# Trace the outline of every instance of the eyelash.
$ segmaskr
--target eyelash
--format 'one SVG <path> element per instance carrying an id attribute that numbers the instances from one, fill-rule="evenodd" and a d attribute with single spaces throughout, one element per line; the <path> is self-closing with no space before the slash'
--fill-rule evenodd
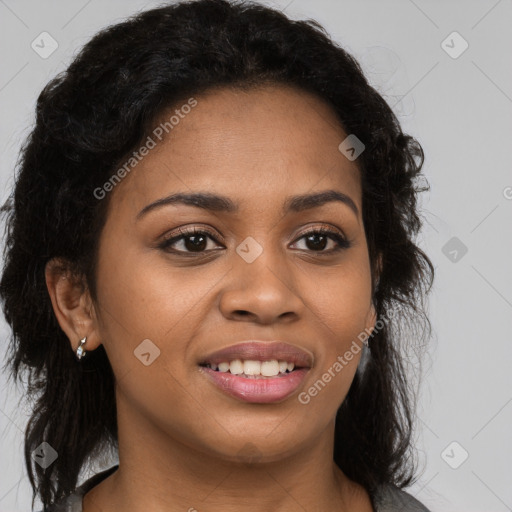
<path id="1" fill-rule="evenodd" d="M 179 234 L 165 239 L 159 246 L 159 248 L 179 255 L 189 255 L 194 256 L 204 254 L 213 250 L 193 251 L 186 251 L 169 249 L 171 245 L 189 236 L 200 235 L 207 235 L 218 244 L 221 243 L 216 239 L 216 235 L 207 228 L 197 228 L 185 229 L 177 228 Z M 327 251 L 310 251 L 319 255 L 329 255 L 351 247 L 352 243 L 336 231 L 325 227 L 314 228 L 300 235 L 297 241 L 312 235 L 318 235 L 327 236 L 337 243 L 337 247 Z"/>

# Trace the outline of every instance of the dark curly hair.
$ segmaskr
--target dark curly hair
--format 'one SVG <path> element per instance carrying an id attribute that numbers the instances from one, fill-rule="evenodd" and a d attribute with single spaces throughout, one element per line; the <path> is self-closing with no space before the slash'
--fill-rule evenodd
<path id="1" fill-rule="evenodd" d="M 34 499 L 37 493 L 45 506 L 74 491 L 83 466 L 95 460 L 104 449 L 117 449 L 117 422 L 113 372 L 102 344 L 79 364 L 55 316 L 45 281 L 45 266 L 51 258 L 62 258 L 76 275 L 84 277 L 92 298 L 96 301 L 95 268 L 99 236 L 108 214 L 108 197 L 99 202 L 93 194 L 146 137 L 163 111 L 187 97 L 220 87 L 249 88 L 267 83 L 290 85 L 320 97 L 334 110 L 346 134 L 356 134 L 366 148 L 357 160 L 363 192 L 363 217 L 374 284 L 372 292 L 378 318 L 386 316 L 397 304 L 401 311 L 369 338 L 369 356 L 363 372 L 358 371 L 336 418 L 334 460 L 347 476 L 365 487 L 371 495 L 380 484 L 411 485 L 417 468 L 412 436 L 417 392 L 409 377 L 403 347 L 424 347 L 405 327 L 412 326 L 429 335 L 432 329 L 423 304 L 434 279 L 434 265 L 414 241 L 422 225 L 417 209 L 417 194 L 428 189 L 428 185 L 419 186 L 424 155 L 418 141 L 402 132 L 397 118 L 383 98 L 369 84 L 355 59 L 334 42 L 315 20 L 292 21 L 281 12 L 255 3 L 223 0 L 193 0 L 148 10 L 101 31 L 89 41 L 65 71 L 50 81 L 38 96 L 35 126 L 22 147 L 12 195 L 1 209 L 6 218 L 5 264 L 0 284 L 3 311 L 13 333 L 5 368 L 15 381 L 28 372 L 26 395 L 33 400 L 33 411 L 25 433 L 25 459 Z M 31 452 L 45 440 L 58 452 L 58 459 L 45 470 L 32 462 Z"/>

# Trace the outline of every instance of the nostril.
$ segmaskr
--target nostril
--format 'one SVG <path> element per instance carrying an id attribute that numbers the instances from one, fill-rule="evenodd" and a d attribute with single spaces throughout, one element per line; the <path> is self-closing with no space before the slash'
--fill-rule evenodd
<path id="1" fill-rule="evenodd" d="M 233 313 L 236 315 L 243 316 L 245 317 L 250 316 L 250 312 L 243 310 L 238 310 Z"/>

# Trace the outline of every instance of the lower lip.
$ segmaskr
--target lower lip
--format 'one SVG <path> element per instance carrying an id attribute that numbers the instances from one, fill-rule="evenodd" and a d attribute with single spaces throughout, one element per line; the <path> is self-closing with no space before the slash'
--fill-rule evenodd
<path id="1" fill-rule="evenodd" d="M 219 372 L 206 367 L 201 367 L 204 372 L 218 388 L 233 397 L 246 402 L 255 403 L 271 403 L 280 401 L 285 399 L 294 393 L 303 381 L 310 368 L 304 368 L 298 369 L 278 377 L 272 378 L 247 378 L 232 374 L 228 372 Z"/>

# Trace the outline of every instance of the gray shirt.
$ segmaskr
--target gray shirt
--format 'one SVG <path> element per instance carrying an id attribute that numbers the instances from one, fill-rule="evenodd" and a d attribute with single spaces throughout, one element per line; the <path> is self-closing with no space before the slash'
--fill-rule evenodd
<path id="1" fill-rule="evenodd" d="M 375 512 L 431 512 L 411 495 L 395 486 L 388 485 L 381 487 L 373 497 L 375 505 Z M 82 512 L 82 500 L 84 495 L 91 489 L 115 471 L 119 467 L 116 465 L 93 476 L 87 480 L 81 485 L 71 494 L 63 498 L 54 504 L 49 508 L 49 512 Z"/>

